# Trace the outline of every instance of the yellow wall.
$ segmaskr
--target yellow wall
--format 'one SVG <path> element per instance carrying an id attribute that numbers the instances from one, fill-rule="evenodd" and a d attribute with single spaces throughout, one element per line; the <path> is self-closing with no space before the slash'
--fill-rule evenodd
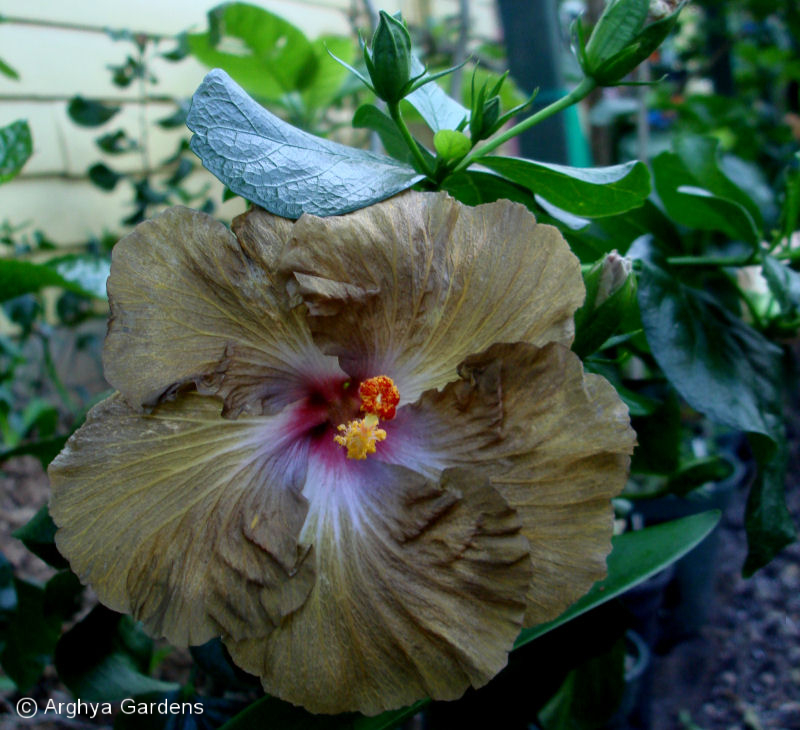
<path id="1" fill-rule="evenodd" d="M 102 127 L 84 128 L 76 126 L 66 115 L 67 100 L 78 93 L 88 98 L 135 100 L 141 92 L 136 82 L 124 90 L 112 85 L 108 64 L 120 64 L 136 49 L 130 41 L 116 41 L 103 32 L 14 22 L 14 18 L 97 28 L 125 29 L 169 36 L 187 29 L 202 30 L 206 28 L 206 13 L 217 0 L 0 0 L 0 15 L 8 20 L 0 24 L 0 58 L 17 70 L 21 78 L 17 82 L 0 75 L 0 126 L 21 118 L 28 120 L 32 130 L 35 152 L 18 178 L 0 188 L 0 220 L 43 230 L 56 244 L 78 245 L 91 234 L 123 230 L 119 222 L 132 212 L 130 187 L 121 183 L 111 194 L 96 187 L 85 177 L 87 168 L 98 161 L 124 173 L 143 169 L 144 162 L 140 154 L 106 156 L 93 142 L 98 136 L 122 127 L 135 139 L 143 125 L 147 128 L 150 161 L 154 163 L 169 155 L 187 129 L 162 130 L 153 123 L 174 111 L 170 103 L 130 104 Z M 352 10 L 361 10 L 361 28 L 366 26 L 362 0 L 255 0 L 260 5 L 296 24 L 311 38 L 323 33 L 352 34 Z M 208 69 L 190 57 L 179 63 L 168 63 L 156 55 L 175 45 L 167 39 L 151 49 L 149 65 L 159 84 L 147 88 L 147 93 L 188 99 Z M 458 12 L 458 0 L 388 0 L 373 5 L 394 12 L 400 9 L 411 22 L 422 22 L 430 12 L 442 16 Z M 470 1 L 471 26 L 483 37 L 497 37 L 497 24 L 492 0 Z M 222 189 L 204 170 L 191 175 L 188 186 L 199 190 L 210 181 L 217 193 Z M 225 205 L 220 214 L 229 218 L 237 212 L 235 201 Z"/>

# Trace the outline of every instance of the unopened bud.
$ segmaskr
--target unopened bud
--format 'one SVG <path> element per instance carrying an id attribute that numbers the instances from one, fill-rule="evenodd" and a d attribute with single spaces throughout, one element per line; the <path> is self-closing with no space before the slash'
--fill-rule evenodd
<path id="1" fill-rule="evenodd" d="M 612 86 L 618 83 L 656 50 L 675 25 L 680 10 L 687 0 L 610 0 L 584 46 L 583 39 L 583 29 L 579 19 L 576 23 L 579 61 L 585 74 L 602 86 Z"/>
<path id="2" fill-rule="evenodd" d="M 632 270 L 632 261 L 622 256 L 615 250 L 607 255 L 602 264 L 598 286 L 594 304 L 595 308 L 599 307 L 624 285 Z"/>
<path id="3" fill-rule="evenodd" d="M 512 116 L 521 111 L 531 103 L 536 93 L 523 103 L 501 114 L 501 104 L 500 91 L 508 75 L 506 71 L 490 89 L 487 80 L 477 92 L 475 86 L 475 78 L 473 74 L 471 108 L 469 124 L 470 130 L 470 137 L 473 145 L 479 141 L 488 138 L 507 122 Z"/>
<path id="4" fill-rule="evenodd" d="M 648 17 L 651 20 L 658 20 L 668 16 L 677 10 L 680 4 L 679 0 L 650 0 L 649 12 Z"/>
<path id="5" fill-rule="evenodd" d="M 380 11 L 380 20 L 373 37 L 371 50 L 364 47 L 364 57 L 374 91 L 379 98 L 390 103 L 399 102 L 407 93 L 411 76 L 412 55 L 411 50 L 411 39 L 408 31 L 402 21 L 390 15 L 384 11 Z"/>
<path id="6" fill-rule="evenodd" d="M 635 301 L 636 284 L 635 278 L 630 275 L 633 267 L 630 260 L 613 251 L 583 274 L 586 288 L 586 299 L 583 306 L 575 313 L 576 334 L 572 349 L 581 357 L 585 357 L 597 351 L 630 319 L 629 312 L 636 306 Z"/>

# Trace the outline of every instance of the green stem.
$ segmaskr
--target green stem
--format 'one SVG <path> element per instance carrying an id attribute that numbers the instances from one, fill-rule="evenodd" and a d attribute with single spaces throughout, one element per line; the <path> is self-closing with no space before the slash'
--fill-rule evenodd
<path id="1" fill-rule="evenodd" d="M 434 173 L 423 156 L 417 142 L 411 134 L 402 117 L 399 107 L 399 102 L 389 103 L 386 104 L 391 117 L 397 126 L 407 145 L 417 165 L 419 171 L 423 172 L 426 176 L 432 179 L 434 178 Z"/>
<path id="2" fill-rule="evenodd" d="M 15 447 L 19 441 L 19 438 L 15 432 L 11 427 L 9 420 L 3 413 L 0 413 L 0 442 L 3 446 L 3 450 L 9 450 Z"/>
<path id="3" fill-rule="evenodd" d="M 81 415 L 80 407 L 75 404 L 66 387 L 58 374 L 52 354 L 48 337 L 43 332 L 37 332 L 41 341 L 43 350 L 44 362 L 46 372 L 51 382 L 63 403 L 75 420 Z"/>
<path id="4" fill-rule="evenodd" d="M 454 169 L 454 173 L 465 169 L 471 164 L 511 139 L 553 115 L 570 106 L 577 103 L 583 99 L 596 87 L 596 82 L 587 76 L 569 93 L 565 96 L 540 110 L 474 150 L 460 162 Z"/>
<path id="5" fill-rule="evenodd" d="M 173 40 L 175 36 L 150 33 L 150 32 L 115 29 L 109 29 L 108 27 L 76 23 L 66 22 L 2 15 L 0 21 L 8 24 L 23 25 L 56 29 L 100 34 L 107 36 L 112 32 L 125 33 L 125 37 L 136 36 L 146 37 L 152 40 Z"/>
<path id="6" fill-rule="evenodd" d="M 746 266 L 755 263 L 753 255 L 744 258 L 740 257 L 690 256 L 667 257 L 667 262 L 672 265 L 679 266 Z"/>

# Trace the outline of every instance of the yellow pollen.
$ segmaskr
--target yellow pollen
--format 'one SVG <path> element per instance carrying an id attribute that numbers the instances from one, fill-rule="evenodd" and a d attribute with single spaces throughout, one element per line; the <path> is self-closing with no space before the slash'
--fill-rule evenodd
<path id="1" fill-rule="evenodd" d="M 363 419 L 350 421 L 346 424 L 341 424 L 337 428 L 341 435 L 334 436 L 334 441 L 347 449 L 347 458 L 361 460 L 366 459 L 367 455 L 376 452 L 376 443 L 386 439 L 386 432 L 378 427 L 378 417 L 370 413 Z"/>

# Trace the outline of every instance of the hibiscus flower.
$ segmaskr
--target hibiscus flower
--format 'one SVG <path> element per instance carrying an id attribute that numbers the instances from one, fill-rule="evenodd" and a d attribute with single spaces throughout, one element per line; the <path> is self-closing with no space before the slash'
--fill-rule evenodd
<path id="1" fill-rule="evenodd" d="M 196 645 L 220 636 L 237 664 L 260 677 L 266 691 L 316 712 L 360 711 L 371 715 L 427 696 L 449 700 L 486 683 L 503 668 L 520 628 L 553 619 L 603 575 L 612 531 L 611 497 L 622 489 L 634 440 L 625 407 L 605 379 L 585 373 L 570 349 L 574 312 L 585 296 L 578 262 L 555 227 L 540 225 L 523 206 L 505 201 L 471 208 L 440 194 L 410 192 L 340 217 L 283 220 L 256 207 L 234 221 L 232 230 L 201 213 L 178 207 L 140 225 L 115 247 L 108 286 L 111 314 L 104 353 L 106 377 L 118 392 L 94 408 L 50 468 L 58 548 L 105 605 L 140 619 L 148 631 L 178 645 Z"/>

